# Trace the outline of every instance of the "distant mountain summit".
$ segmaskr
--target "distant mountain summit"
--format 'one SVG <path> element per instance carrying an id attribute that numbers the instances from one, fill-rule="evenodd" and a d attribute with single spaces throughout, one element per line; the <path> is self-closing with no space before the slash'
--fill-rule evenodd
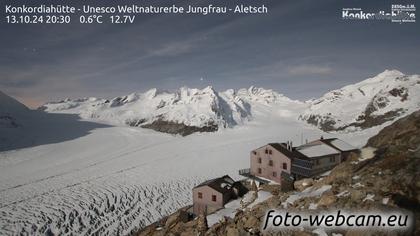
<path id="1" fill-rule="evenodd" d="M 326 131 L 338 131 L 342 130 L 349 131 L 364 129 L 379 125 L 413 112 L 420 109 L 420 75 L 406 75 L 396 70 L 386 70 L 376 76 L 365 80 L 355 84 L 346 86 L 340 89 L 334 90 L 327 93 L 320 98 L 309 102 L 309 108 L 299 118 Z"/>
<path id="2" fill-rule="evenodd" d="M 173 92 L 152 89 L 144 93 L 135 93 L 110 99 L 86 98 L 73 100 L 69 99 L 45 104 L 39 109 L 53 113 L 66 113 L 79 114 L 82 118 L 98 120 L 118 125 L 126 125 L 153 129 L 162 132 L 185 135 L 197 132 L 211 132 L 244 124 L 248 121 L 253 120 L 264 122 L 264 117 L 271 117 L 279 122 L 283 119 L 299 119 L 317 127 L 324 131 L 343 131 L 348 132 L 360 130 L 380 125 L 420 109 L 420 75 L 406 75 L 396 70 L 386 70 L 376 76 L 357 83 L 327 93 L 318 99 L 302 102 L 290 99 L 272 90 L 254 87 L 236 90 L 231 89 L 220 92 L 216 91 L 210 86 L 203 89 L 196 89 L 183 87 Z"/>
<path id="3" fill-rule="evenodd" d="M 24 105 L 15 99 L 7 95 L 1 91 L 0 92 L 0 114 L 10 114 L 25 113 L 29 111 L 29 109 Z"/>

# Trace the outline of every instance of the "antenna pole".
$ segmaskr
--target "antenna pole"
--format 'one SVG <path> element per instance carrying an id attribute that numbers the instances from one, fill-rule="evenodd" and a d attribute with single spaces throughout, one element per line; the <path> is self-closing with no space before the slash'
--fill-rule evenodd
<path id="1" fill-rule="evenodd" d="M 303 132 L 301 132 L 301 145 L 303 145 Z"/>

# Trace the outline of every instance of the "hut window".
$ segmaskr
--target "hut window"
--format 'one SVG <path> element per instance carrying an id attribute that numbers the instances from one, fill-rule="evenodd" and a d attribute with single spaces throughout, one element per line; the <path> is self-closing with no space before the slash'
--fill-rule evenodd
<path id="1" fill-rule="evenodd" d="M 273 177 L 277 177 L 277 172 L 273 172 Z"/>
<path id="2" fill-rule="evenodd" d="M 269 166 L 273 166 L 273 161 L 271 160 L 269 160 Z"/>
<path id="3" fill-rule="evenodd" d="M 286 170 L 287 170 L 287 163 L 283 163 L 283 169 Z"/>
<path id="4" fill-rule="evenodd" d="M 198 198 L 201 199 L 203 198 L 203 196 L 202 192 L 198 192 Z"/>
<path id="5" fill-rule="evenodd" d="M 268 149 L 265 149 L 265 154 L 268 154 Z"/>
<path id="6" fill-rule="evenodd" d="M 268 152 L 271 156 L 272 153 L 272 150 L 268 150 Z"/>
<path id="7" fill-rule="evenodd" d="M 262 161 L 261 158 L 258 158 L 258 163 L 260 163 L 261 165 Z"/>
<path id="8" fill-rule="evenodd" d="M 215 201 L 217 200 L 217 196 L 216 195 L 212 195 L 212 201 L 216 202 Z"/>
<path id="9" fill-rule="evenodd" d="M 256 151 L 252 151 L 253 155 L 256 155 L 258 153 Z"/>
<path id="10" fill-rule="evenodd" d="M 261 172 L 261 168 L 258 168 L 257 172 L 258 170 L 258 174 L 261 174 L 262 170 Z"/>

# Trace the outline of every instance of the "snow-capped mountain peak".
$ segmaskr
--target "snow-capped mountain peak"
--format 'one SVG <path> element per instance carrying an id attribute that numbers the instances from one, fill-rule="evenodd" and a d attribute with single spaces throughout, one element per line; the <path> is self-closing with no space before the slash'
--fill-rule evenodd
<path id="1" fill-rule="evenodd" d="M 394 69 L 386 69 L 386 70 L 380 73 L 374 77 L 372 78 L 376 78 L 381 80 L 388 79 L 393 79 L 399 77 L 406 75 L 405 74 L 398 70 Z"/>
<path id="2" fill-rule="evenodd" d="M 301 103 L 298 101 L 294 101 L 284 95 L 272 90 L 273 89 L 268 89 L 252 86 L 251 86 L 247 89 L 239 89 L 237 93 L 238 95 L 239 96 L 249 101 L 257 102 L 265 104 L 269 104 L 285 102 L 292 102 Z"/>
<path id="3" fill-rule="evenodd" d="M 309 123 L 317 126 L 325 131 L 363 129 L 382 124 L 387 121 L 393 120 L 401 115 L 408 114 L 420 108 L 420 79 L 419 75 L 406 75 L 397 70 L 387 70 L 375 76 L 354 84 L 346 86 L 340 89 L 334 90 L 327 93 L 320 98 L 310 101 L 310 107 L 300 118 L 307 121 Z"/>

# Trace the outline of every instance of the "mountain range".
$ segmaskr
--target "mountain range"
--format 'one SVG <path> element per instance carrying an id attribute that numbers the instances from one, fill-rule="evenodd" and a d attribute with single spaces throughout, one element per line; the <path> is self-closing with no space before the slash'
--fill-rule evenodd
<path id="1" fill-rule="evenodd" d="M 82 118 L 114 125 L 123 125 L 153 129 L 157 131 L 175 134 L 187 135 L 197 132 L 210 132 L 242 125 L 250 121 L 270 116 L 274 113 L 279 114 L 281 119 L 288 118 L 297 119 L 317 127 L 326 132 L 338 131 L 351 132 L 377 126 L 420 109 L 420 75 L 406 75 L 396 70 L 385 70 L 384 72 L 355 84 L 349 85 L 339 89 L 330 91 L 319 98 L 302 102 L 297 100 L 293 100 L 273 90 L 254 87 L 236 90 L 231 89 L 219 92 L 209 86 L 203 89 L 195 89 L 183 87 L 173 92 L 152 89 L 144 93 L 134 93 L 109 99 L 105 99 L 92 97 L 76 99 L 68 99 L 44 104 L 38 109 L 50 113 L 76 114 Z M 18 127 L 20 122 L 15 119 L 30 112 L 25 106 L 5 94 L 0 93 L 0 125 L 4 127 Z"/>
<path id="2" fill-rule="evenodd" d="M 203 89 L 194 89 L 183 87 L 172 93 L 167 91 L 160 91 L 156 89 L 152 89 L 144 93 L 135 93 L 110 99 L 86 98 L 73 100 L 69 99 L 57 102 L 48 103 L 39 108 L 39 109 L 52 113 L 66 113 L 79 114 L 82 118 L 99 120 L 119 125 L 139 126 L 145 128 L 150 128 L 159 131 L 176 134 L 187 135 L 195 132 L 216 131 L 222 128 L 230 128 L 238 125 L 242 125 L 246 122 L 252 120 L 257 113 L 256 110 L 265 107 L 275 107 L 276 104 L 289 104 L 292 106 L 302 102 L 292 100 L 274 91 L 253 87 L 236 90 L 231 89 L 221 92 L 217 92 L 210 86 Z"/>

